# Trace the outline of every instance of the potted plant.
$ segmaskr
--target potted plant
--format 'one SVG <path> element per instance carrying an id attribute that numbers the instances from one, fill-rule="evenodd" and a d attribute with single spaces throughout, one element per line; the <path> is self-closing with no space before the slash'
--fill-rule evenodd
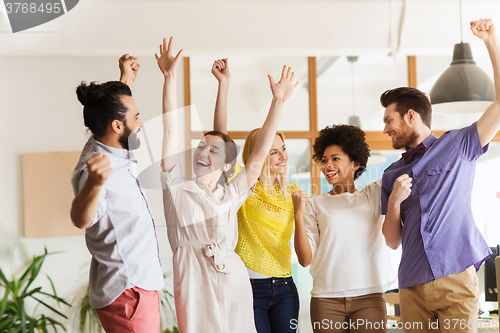
<path id="1" fill-rule="evenodd" d="M 52 293 L 42 291 L 42 287 L 32 287 L 33 283 L 38 276 L 46 256 L 50 254 L 45 247 L 44 254 L 33 258 L 19 279 L 13 275 L 12 280 L 8 280 L 0 268 L 0 292 L 3 291 L 1 298 L 0 309 L 0 331 L 9 333 L 13 332 L 32 333 L 47 332 L 51 326 L 56 333 L 59 327 L 66 332 L 66 329 L 62 323 L 51 317 L 41 314 L 37 314 L 37 308 L 41 305 L 49 309 L 62 318 L 67 319 L 66 315 L 44 301 L 43 299 L 47 297 L 56 301 L 58 306 L 62 305 L 70 307 L 71 305 L 57 295 L 54 285 L 50 277 L 46 275 L 52 287 Z M 25 305 L 28 300 L 34 300 L 37 304 L 34 311 L 31 315 L 26 312 Z"/>

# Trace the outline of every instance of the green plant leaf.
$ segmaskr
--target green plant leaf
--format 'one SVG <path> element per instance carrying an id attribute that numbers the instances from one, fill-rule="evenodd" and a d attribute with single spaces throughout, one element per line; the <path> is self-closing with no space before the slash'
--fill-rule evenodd
<path id="1" fill-rule="evenodd" d="M 36 269 L 36 267 L 40 261 L 44 256 L 45 255 L 40 256 L 37 256 L 33 258 L 29 266 L 28 266 L 19 280 L 20 284 L 24 284 L 24 281 L 29 277 L 27 276 L 31 276 Z"/>
<path id="2" fill-rule="evenodd" d="M 33 332 L 33 331 L 37 326 L 37 320 L 35 318 L 31 317 L 30 317 L 28 321 L 29 322 L 28 327 L 28 332 Z"/>
<path id="3" fill-rule="evenodd" d="M 60 299 L 57 295 L 57 293 L 54 286 L 52 279 L 46 274 L 45 274 L 51 285 L 52 291 L 53 291 L 53 295 L 54 295 L 56 300 L 58 303 L 59 306 Z"/>
<path id="4" fill-rule="evenodd" d="M 24 305 L 24 299 L 20 298 L 18 298 L 17 301 L 17 305 L 19 310 L 21 325 L 21 332 L 26 332 L 26 315 Z"/>
<path id="5" fill-rule="evenodd" d="M 60 322 L 55 320 L 55 319 L 48 317 L 46 317 L 46 320 L 49 321 L 49 322 L 56 332 L 57 332 L 57 328 L 55 327 L 59 326 L 61 328 L 65 331 L 67 331 L 64 325 Z"/>
<path id="6" fill-rule="evenodd" d="M 5 329 L 7 329 L 7 327 L 17 320 L 17 316 L 13 316 L 7 319 L 2 318 L 2 320 L 0 322 L 0 331 L 3 332 L 4 332 Z"/>
<path id="7" fill-rule="evenodd" d="M 43 301 L 33 296 L 29 296 L 32 298 L 38 301 L 38 302 L 51 310 L 56 313 L 63 317 L 63 318 L 68 319 L 68 317 L 59 311 L 54 308 Z"/>
<path id="8" fill-rule="evenodd" d="M 18 297 L 23 298 L 25 298 L 31 296 L 33 294 L 40 292 L 40 291 L 42 288 L 43 287 L 38 287 L 30 291 L 23 293 Z"/>
<path id="9" fill-rule="evenodd" d="M 42 315 L 39 321 L 40 323 L 38 326 L 37 324 L 37 328 L 39 332 L 48 333 L 47 328 L 46 316 Z"/>
<path id="10" fill-rule="evenodd" d="M 59 305 L 60 305 L 59 303 L 63 303 L 63 304 L 68 306 L 71 307 L 71 304 L 66 301 L 63 299 L 54 295 L 45 292 L 39 291 L 37 291 L 38 294 L 42 294 L 52 298 L 58 302 L 58 306 Z"/>
<path id="11" fill-rule="evenodd" d="M 0 268 L 0 280 L 2 281 L 3 285 L 9 284 L 8 283 L 9 281 L 7 279 L 4 274 L 2 270 Z"/>
<path id="12" fill-rule="evenodd" d="M 29 278 L 26 284 L 22 293 L 23 295 L 37 277 L 40 271 L 44 261 L 45 257 L 45 255 L 41 256 L 35 257 L 32 263 L 26 271 L 22 278 L 20 280 L 21 286 L 20 284 L 20 289 L 22 288 L 22 284 L 24 284 L 25 280 L 29 273 Z"/>
<path id="13" fill-rule="evenodd" d="M 1 303 L 0 304 L 0 318 L 2 318 L 5 312 L 7 306 L 9 294 L 10 294 L 13 284 L 12 282 L 8 282 L 5 287 L 4 297 L 3 298 Z"/>

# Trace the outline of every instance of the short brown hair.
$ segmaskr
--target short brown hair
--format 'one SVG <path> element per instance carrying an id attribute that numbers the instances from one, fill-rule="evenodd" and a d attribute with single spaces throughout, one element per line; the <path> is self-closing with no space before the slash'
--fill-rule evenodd
<path id="1" fill-rule="evenodd" d="M 407 87 L 394 88 L 396 89 L 387 90 L 381 95 L 380 100 L 382 106 L 386 108 L 391 104 L 396 103 L 396 111 L 400 114 L 401 118 L 411 109 L 419 114 L 423 122 L 427 127 L 431 128 L 432 114 L 432 109 L 430 101 L 426 95 L 418 89 Z"/>

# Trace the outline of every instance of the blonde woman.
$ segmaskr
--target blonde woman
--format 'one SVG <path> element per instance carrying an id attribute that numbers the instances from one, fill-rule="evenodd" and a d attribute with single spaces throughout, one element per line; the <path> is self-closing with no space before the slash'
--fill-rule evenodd
<path id="1" fill-rule="evenodd" d="M 238 243 L 235 251 L 241 258 L 247 268 L 252 286 L 255 323 L 258 333 L 283 332 L 295 332 L 292 323 L 298 319 L 299 305 L 298 293 L 292 278 L 290 241 L 294 222 L 294 212 L 291 194 L 299 189 L 296 183 L 288 183 L 288 171 L 287 164 L 288 156 L 283 134 L 277 131 L 272 145 L 257 182 L 254 193 L 249 196 L 238 212 Z M 252 130 L 247 136 L 243 151 L 243 162 L 246 164 L 257 146 L 257 139 L 262 129 Z"/>

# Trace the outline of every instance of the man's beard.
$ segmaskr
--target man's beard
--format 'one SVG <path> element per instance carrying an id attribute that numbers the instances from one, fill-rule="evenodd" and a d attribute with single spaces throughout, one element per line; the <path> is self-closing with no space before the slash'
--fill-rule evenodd
<path id="1" fill-rule="evenodd" d="M 127 127 L 125 123 L 125 129 L 124 133 L 120 136 L 119 141 L 123 148 L 129 150 L 134 150 L 139 148 L 141 143 L 138 137 L 138 134 L 140 130 L 140 128 L 136 131 L 134 132 Z"/>
<path id="2" fill-rule="evenodd" d="M 393 142 L 393 149 L 407 148 L 413 143 L 415 142 L 418 136 L 418 134 L 413 132 L 412 131 L 410 127 L 405 123 L 403 122 L 399 132 L 396 136 L 396 140 L 394 141 Z"/>

